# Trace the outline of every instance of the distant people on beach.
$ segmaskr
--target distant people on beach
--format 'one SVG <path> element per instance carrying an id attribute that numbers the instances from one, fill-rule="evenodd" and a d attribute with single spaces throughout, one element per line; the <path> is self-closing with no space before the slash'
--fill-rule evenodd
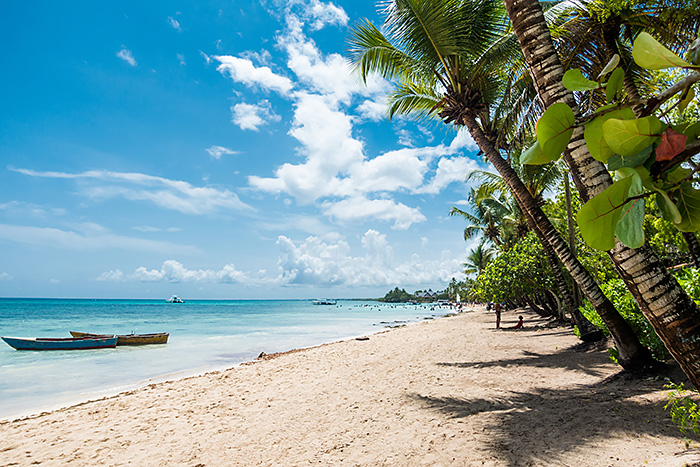
<path id="1" fill-rule="evenodd" d="M 500 302 L 496 302 L 498 303 L 495 303 L 494 308 L 496 316 L 496 329 L 500 329 L 500 325 L 501 317 L 502 307 Z"/>
<path id="2" fill-rule="evenodd" d="M 515 325 L 513 329 L 521 329 L 523 326 L 523 317 L 521 316 L 519 316 L 519 320 L 517 324 Z"/>

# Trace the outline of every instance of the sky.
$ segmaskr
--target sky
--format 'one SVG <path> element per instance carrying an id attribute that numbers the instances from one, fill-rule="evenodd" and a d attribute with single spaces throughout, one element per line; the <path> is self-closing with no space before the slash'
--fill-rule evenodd
<path id="1" fill-rule="evenodd" d="M 464 208 L 469 186 L 464 177 L 473 169 L 487 169 L 469 135 L 442 124 L 405 117 L 387 119 L 385 101 L 392 84 L 373 76 L 365 84 L 354 74 L 345 54 L 350 28 L 364 18 L 381 25 L 382 18 L 374 1 L 261 0 L 57 2 L 8 0 L 0 3 L 0 40 L 4 45 L 0 70 L 0 297 L 113 298 L 167 298 L 176 293 L 186 299 L 349 298 L 380 297 L 396 286 L 407 290 L 444 289 L 453 277 L 460 281 L 467 252 L 477 244 L 463 240 L 464 219 L 448 216 L 451 205 Z"/>

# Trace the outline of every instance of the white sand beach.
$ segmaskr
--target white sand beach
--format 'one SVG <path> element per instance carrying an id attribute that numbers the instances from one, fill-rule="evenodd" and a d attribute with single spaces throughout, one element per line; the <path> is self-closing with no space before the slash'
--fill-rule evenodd
<path id="1" fill-rule="evenodd" d="M 0 423 L 0 466 L 124 466 L 550 466 L 682 466 L 700 461 L 697 442 L 687 444 L 663 408 L 667 393 L 663 378 L 604 380 L 621 369 L 610 362 L 604 349 L 580 350 L 570 329 L 536 327 L 547 323 L 532 313 L 505 311 L 502 326 L 513 326 L 519 313 L 525 315 L 525 330 L 494 330 L 493 315 L 478 307 L 472 312 L 393 329 L 370 336 L 368 340 L 350 340 L 272 356 L 228 370 L 149 386 L 138 390 L 28 418 Z"/>

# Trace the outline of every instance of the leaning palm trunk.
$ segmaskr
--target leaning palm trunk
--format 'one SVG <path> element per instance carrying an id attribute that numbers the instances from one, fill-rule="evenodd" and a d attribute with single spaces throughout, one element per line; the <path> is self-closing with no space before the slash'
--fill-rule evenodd
<path id="1" fill-rule="evenodd" d="M 608 252 L 618 273 L 625 283 L 647 318 L 671 354 L 695 386 L 700 388 L 700 309 L 669 273 L 647 244 L 635 250 L 628 248 L 617 241 L 615 248 Z M 554 48 L 541 8 L 537 0 L 503 0 L 540 98 L 546 107 L 561 101 L 570 105 L 578 115 L 573 94 L 562 86 L 563 68 Z M 592 158 L 585 145 L 582 129 L 576 129 L 564 157 L 584 202 L 601 192 L 611 184 L 611 178 L 604 165 Z"/>
<path id="2" fill-rule="evenodd" d="M 463 121 L 476 143 L 506 182 L 518 202 L 533 220 L 542 235 L 551 246 L 609 329 L 619 353 L 619 361 L 623 368 L 633 371 L 640 371 L 654 364 L 653 360 L 647 348 L 642 345 L 632 329 L 602 292 L 598 285 L 588 272 L 575 257 L 564 240 L 552 225 L 535 200 L 507 161 L 500 156 L 489 139 L 484 133 L 473 115 L 467 115 Z"/>

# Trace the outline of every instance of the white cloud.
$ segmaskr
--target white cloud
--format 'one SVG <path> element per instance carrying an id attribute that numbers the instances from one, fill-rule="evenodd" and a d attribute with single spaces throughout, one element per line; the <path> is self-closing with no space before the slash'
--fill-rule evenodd
<path id="1" fill-rule="evenodd" d="M 333 285 L 356 286 L 405 286 L 447 282 L 453 277 L 462 276 L 462 267 L 460 259 L 452 258 L 449 251 L 443 252 L 439 260 L 423 260 L 417 255 L 404 262 L 396 262 L 393 251 L 384 235 L 374 230 L 368 230 L 362 238 L 363 256 L 351 256 L 349 244 L 343 239 L 331 241 L 312 236 L 297 244 L 285 236 L 280 236 L 277 242 L 280 252 L 281 281 L 285 284 L 327 286 Z"/>
<path id="2" fill-rule="evenodd" d="M 56 228 L 0 224 L 0 239 L 21 244 L 79 251 L 93 251 L 111 249 L 117 249 L 131 251 L 170 253 L 175 250 L 187 254 L 198 254 L 198 248 L 166 242 L 149 240 L 133 237 L 128 237 L 114 234 L 100 226 L 92 224 L 84 224 L 75 226 L 74 230 L 64 230 Z"/>
<path id="3" fill-rule="evenodd" d="M 162 208 L 174 210 L 187 214 L 210 214 L 224 209 L 245 210 L 253 210 L 250 206 L 242 202 L 234 192 L 208 187 L 195 187 L 187 182 L 167 179 L 138 173 L 126 173 L 95 170 L 78 173 L 52 172 L 42 172 L 25 169 L 9 169 L 30 176 L 47 178 L 70 179 L 81 182 L 80 188 L 83 195 L 95 200 L 115 198 L 122 198 L 133 201 L 145 201 L 150 202 Z"/>
<path id="4" fill-rule="evenodd" d="M 13 279 L 13 276 L 5 272 L 1 273 L 0 274 L 0 281 L 9 281 Z"/>
<path id="5" fill-rule="evenodd" d="M 239 126 L 243 130 L 249 130 L 258 131 L 259 127 L 274 122 L 279 122 L 282 118 L 274 112 L 269 101 L 264 100 L 256 104 L 238 103 L 231 107 L 232 117 L 232 122 Z"/>
<path id="6" fill-rule="evenodd" d="M 171 27 L 179 32 L 182 32 L 182 29 L 180 24 L 177 20 L 172 17 L 167 17 L 168 23 Z"/>
<path id="7" fill-rule="evenodd" d="M 116 56 L 125 61 L 130 65 L 133 66 L 137 66 L 137 62 L 133 56 L 132 52 L 124 46 L 122 46 L 122 47 L 116 54 Z"/>
<path id="8" fill-rule="evenodd" d="M 219 146 L 214 145 L 206 149 L 212 159 L 220 160 L 223 155 L 232 155 L 239 154 L 239 151 L 234 151 L 229 149 L 225 147 Z"/>
<path id="9" fill-rule="evenodd" d="M 312 0 L 309 5 L 307 12 L 313 20 L 311 28 L 315 30 L 319 30 L 327 25 L 334 25 L 343 26 L 347 25 L 349 18 L 345 11 L 341 8 L 332 3 L 324 3 L 317 0 Z"/>
<path id="10" fill-rule="evenodd" d="M 178 62 L 181 66 L 185 66 L 186 65 L 186 61 L 184 55 L 179 53 L 175 55 L 177 56 L 176 57 L 178 61 Z"/>
<path id="11" fill-rule="evenodd" d="M 98 281 L 120 282 L 124 280 L 124 276 L 123 272 L 117 269 L 118 270 L 111 270 L 102 274 L 95 279 Z"/>
<path id="12" fill-rule="evenodd" d="M 335 202 L 327 202 L 323 204 L 324 214 L 343 221 L 354 222 L 371 219 L 377 219 L 394 222 L 393 229 L 400 230 L 408 229 L 412 224 L 422 222 L 426 220 L 425 216 L 421 214 L 419 210 L 391 200 L 385 199 L 378 199 L 372 200 L 361 197 L 354 197 Z"/>
<path id="13" fill-rule="evenodd" d="M 288 93 L 293 87 L 291 80 L 283 76 L 276 74 L 268 67 L 255 67 L 251 60 L 247 59 L 230 56 L 214 56 L 212 57 L 221 63 L 216 69 L 222 74 L 227 74 L 233 80 L 249 86 L 258 86 L 264 89 L 277 91 L 282 94 Z"/>
<path id="14" fill-rule="evenodd" d="M 466 178 L 468 174 L 475 170 L 483 170 L 484 167 L 479 165 L 476 161 L 467 157 L 457 157 L 453 158 L 440 158 L 436 172 L 429 184 L 415 191 L 417 193 L 422 193 L 437 194 L 450 184 L 454 182 L 461 182 L 465 183 Z"/>
<path id="15" fill-rule="evenodd" d="M 120 280 L 131 279 L 146 282 L 190 282 L 213 283 L 244 283 L 249 284 L 256 281 L 246 274 L 237 270 L 233 264 L 228 264 L 219 270 L 206 269 L 190 270 L 177 261 L 173 260 L 166 260 L 160 269 L 148 269 L 144 267 L 140 267 L 136 269 L 133 275 L 126 277 L 120 274 Z M 111 274 L 111 271 L 104 274 Z"/>
<path id="16" fill-rule="evenodd" d="M 378 122 L 388 119 L 388 114 L 387 103 L 382 99 L 378 101 L 368 99 L 358 106 L 357 109 L 362 119 Z"/>

